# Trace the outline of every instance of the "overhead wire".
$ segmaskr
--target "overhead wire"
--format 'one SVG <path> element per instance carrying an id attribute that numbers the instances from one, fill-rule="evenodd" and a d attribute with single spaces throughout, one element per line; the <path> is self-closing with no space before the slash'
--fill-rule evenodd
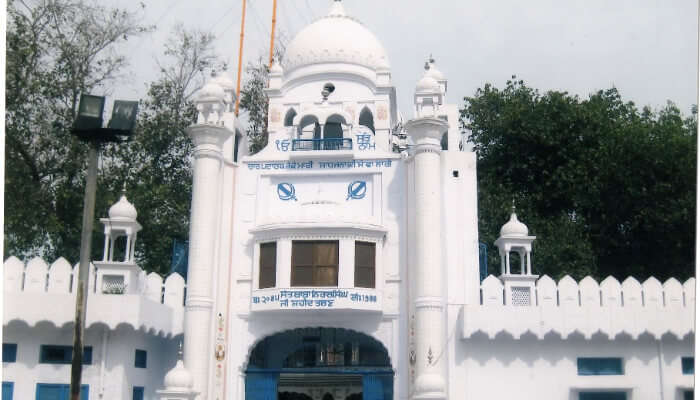
<path id="1" fill-rule="evenodd" d="M 308 9 L 309 9 L 310 14 L 310 20 L 312 21 L 316 19 L 315 11 L 314 10 L 310 5 L 308 0 L 305 0 L 305 3 Z"/>
<path id="2" fill-rule="evenodd" d="M 228 8 L 226 12 L 222 15 L 221 16 L 209 29 L 213 31 L 216 27 L 217 26 L 224 20 L 226 16 L 231 13 L 231 12 L 237 5 L 233 4 L 230 8 Z"/>
<path id="3" fill-rule="evenodd" d="M 264 22 L 261 21 L 261 18 L 254 5 L 254 1 L 250 1 L 250 9 L 254 19 L 256 23 L 256 27 L 260 36 L 264 38 L 267 37 L 267 32 L 269 32 L 269 30 Z"/>
<path id="4" fill-rule="evenodd" d="M 175 0 L 175 1 L 170 4 L 170 5 L 166 10 L 156 21 L 154 25 L 158 25 L 161 21 L 164 18 L 179 4 L 183 1 L 181 0 Z"/>
<path id="5" fill-rule="evenodd" d="M 303 12 L 300 11 L 295 2 L 292 2 L 293 7 L 298 16 L 300 21 L 302 21 L 306 26 L 310 21 L 307 14 Z"/>

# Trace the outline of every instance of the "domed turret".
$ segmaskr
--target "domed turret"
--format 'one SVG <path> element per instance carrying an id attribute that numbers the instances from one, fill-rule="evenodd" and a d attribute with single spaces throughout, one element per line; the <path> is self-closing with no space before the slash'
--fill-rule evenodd
<path id="1" fill-rule="evenodd" d="M 195 102 L 199 103 L 204 102 L 210 103 L 211 102 L 221 102 L 225 101 L 226 95 L 224 89 L 215 79 L 211 79 L 196 93 L 195 98 Z"/>
<path id="2" fill-rule="evenodd" d="M 435 79 L 431 77 L 426 74 L 419 80 L 416 86 L 416 93 L 439 93 L 440 88 L 439 84 Z"/>
<path id="3" fill-rule="evenodd" d="M 115 246 L 122 246 L 121 242 L 115 240 L 119 237 L 126 236 L 126 240 L 125 247 L 123 252 L 124 258 L 122 262 L 127 263 L 133 263 L 136 244 L 137 233 L 141 230 L 141 226 L 137 221 L 137 211 L 133 204 L 128 201 L 126 197 L 126 186 L 124 186 L 120 199 L 108 209 L 108 218 L 101 218 L 100 220 L 104 226 L 105 243 L 104 247 L 103 262 L 114 262 L 115 250 Z"/>
<path id="4" fill-rule="evenodd" d="M 193 383 L 193 378 L 189 371 L 185 368 L 182 360 L 178 360 L 175 367 L 169 371 L 166 375 L 164 379 L 165 388 L 168 390 L 191 390 Z"/>
<path id="5" fill-rule="evenodd" d="M 532 248 L 532 242 L 537 238 L 534 236 L 529 236 L 529 231 L 527 226 L 518 220 L 515 210 L 515 204 L 513 203 L 512 210 L 509 221 L 504 224 L 501 229 L 499 238 L 494 243 L 498 247 L 501 260 L 501 270 L 502 276 L 510 276 L 512 273 L 511 268 L 510 255 L 513 251 L 518 254 L 520 263 L 520 275 L 534 276 L 532 273 L 530 255 Z"/>
<path id="6" fill-rule="evenodd" d="M 319 19 L 302 29 L 288 45 L 284 58 L 284 67 L 286 72 L 308 65 L 323 63 L 342 62 L 360 65 L 374 70 L 388 68 L 389 64 L 386 52 L 376 36 L 361 23 L 355 19 L 347 16 L 341 2 L 335 0 L 328 15 Z"/>
<path id="7" fill-rule="evenodd" d="M 223 89 L 225 93 L 230 95 L 235 93 L 236 87 L 234 81 L 225 73 L 218 73 L 212 81 Z"/>
<path id="8" fill-rule="evenodd" d="M 440 81 L 445 79 L 445 78 L 442 72 L 438 69 L 437 68 L 435 64 L 435 60 L 431 56 L 428 63 L 428 69 L 426 75 L 429 76 L 439 82 Z"/>
<path id="9" fill-rule="evenodd" d="M 178 353 L 178 359 L 174 368 L 171 369 L 165 376 L 164 381 L 165 389 L 157 391 L 160 400 L 192 400 L 199 393 L 193 390 L 194 379 L 192 375 L 185 367 L 182 358 L 183 358 L 182 345 L 181 343 Z"/>
<path id="10" fill-rule="evenodd" d="M 235 101 L 235 95 L 232 81 L 224 76 L 218 76 L 214 72 L 211 79 L 194 95 L 194 102 L 199 114 L 197 124 L 212 124 L 217 125 L 221 123 L 222 117 L 224 112 L 232 112 L 232 105 Z"/>
<path id="11" fill-rule="evenodd" d="M 519 221 L 515 212 L 512 212 L 509 221 L 503 225 L 500 231 L 500 237 L 524 237 L 528 236 L 529 231 L 527 226 L 523 223 Z"/>
<path id="12" fill-rule="evenodd" d="M 273 63 L 270 68 L 270 75 L 280 75 L 283 73 L 283 69 L 277 59 L 276 58 L 273 62 Z"/>
<path id="13" fill-rule="evenodd" d="M 416 85 L 414 96 L 414 103 L 416 107 L 416 117 L 435 117 L 439 107 L 443 102 L 443 92 L 439 83 L 431 74 L 430 62 L 426 62 L 424 68 L 425 71 L 422 77 Z"/>
<path id="14" fill-rule="evenodd" d="M 133 204 L 128 201 L 125 194 L 122 194 L 118 202 L 111 206 L 108 212 L 109 217 L 111 220 L 132 221 L 136 221 L 137 217 L 137 212 Z"/>

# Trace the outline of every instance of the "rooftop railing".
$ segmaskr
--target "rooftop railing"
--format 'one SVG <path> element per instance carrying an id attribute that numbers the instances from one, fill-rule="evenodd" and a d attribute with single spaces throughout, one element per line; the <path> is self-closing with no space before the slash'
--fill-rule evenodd
<path id="1" fill-rule="evenodd" d="M 292 142 L 292 151 L 301 151 L 324 150 L 352 150 L 352 139 L 348 138 L 326 138 L 324 139 L 294 139 Z"/>

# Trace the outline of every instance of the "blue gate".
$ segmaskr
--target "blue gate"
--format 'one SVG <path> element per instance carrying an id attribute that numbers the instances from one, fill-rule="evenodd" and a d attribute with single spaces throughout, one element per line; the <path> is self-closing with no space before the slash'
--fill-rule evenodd
<path id="1" fill-rule="evenodd" d="M 335 400 L 350 400 L 358 398 L 365 400 L 393 400 L 393 370 L 386 350 L 381 343 L 367 335 L 358 332 L 337 328 L 303 328 L 281 333 L 267 337 L 257 344 L 251 353 L 245 379 L 245 388 L 246 400 L 257 400 L 300 399 L 308 397 L 302 393 L 289 394 L 283 387 L 313 385 L 318 380 L 329 381 L 342 385 L 349 380 L 353 382 L 352 387 L 361 383 L 361 394 L 357 393 L 352 398 Z M 297 379 L 295 385 L 290 385 L 290 379 Z"/>

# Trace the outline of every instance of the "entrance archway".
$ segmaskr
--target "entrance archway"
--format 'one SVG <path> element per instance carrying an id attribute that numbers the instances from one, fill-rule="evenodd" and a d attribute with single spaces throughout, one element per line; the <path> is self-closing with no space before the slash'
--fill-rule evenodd
<path id="1" fill-rule="evenodd" d="M 361 400 L 391 400 L 393 396 L 393 372 L 387 350 L 379 341 L 365 334 L 340 328 L 300 328 L 269 336 L 259 342 L 251 352 L 246 373 L 245 391 L 247 400 L 342 400 L 346 399 Z"/>

